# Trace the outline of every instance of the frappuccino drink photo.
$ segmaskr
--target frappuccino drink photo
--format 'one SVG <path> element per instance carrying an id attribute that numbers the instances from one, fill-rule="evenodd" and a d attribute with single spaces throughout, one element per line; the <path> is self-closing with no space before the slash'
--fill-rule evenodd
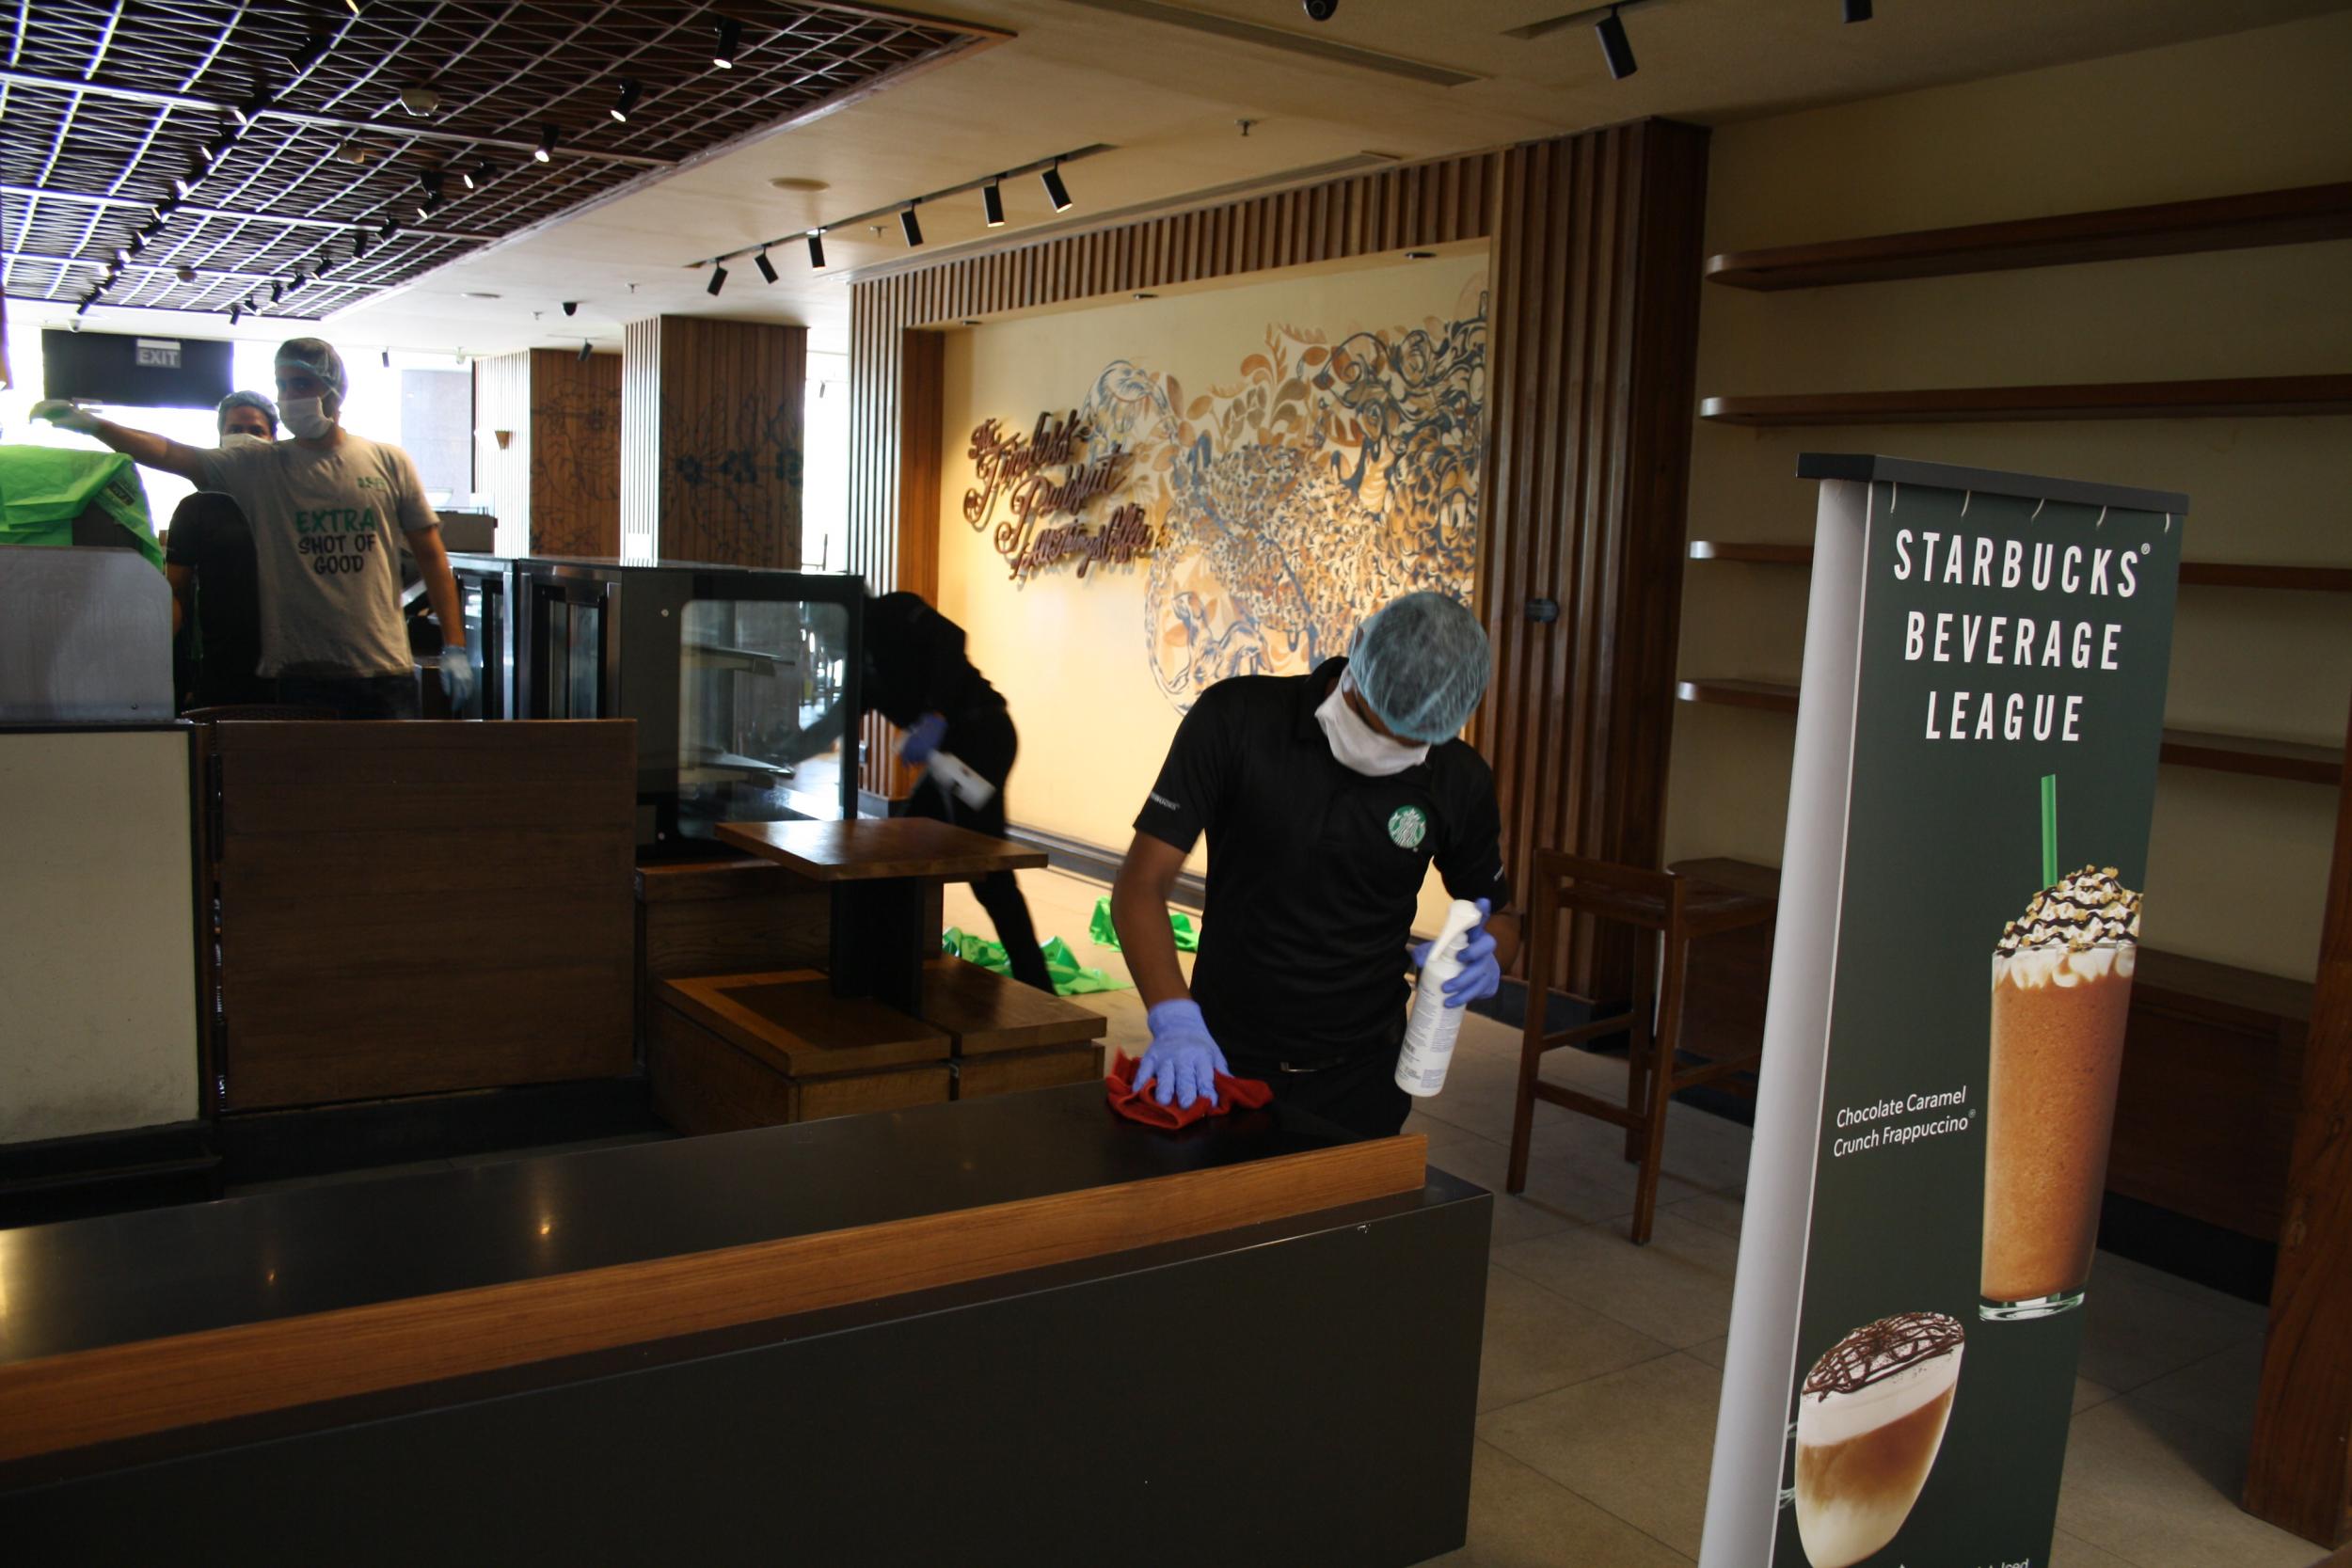
<path id="1" fill-rule="evenodd" d="M 2094 1250 L 2138 937 L 2140 895 L 2121 884 L 2116 868 L 2086 866 L 2043 888 L 2003 933 L 1993 959 L 1982 1276 L 1982 1316 L 1997 1322 L 2045 1316 L 2081 1305 Z"/>

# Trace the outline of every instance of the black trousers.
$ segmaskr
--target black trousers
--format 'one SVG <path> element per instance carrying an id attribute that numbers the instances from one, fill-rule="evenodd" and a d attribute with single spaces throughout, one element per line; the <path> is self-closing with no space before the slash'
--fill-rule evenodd
<path id="1" fill-rule="evenodd" d="M 1000 707 L 951 719 L 942 748 L 997 787 L 986 805 L 975 809 L 954 796 L 927 772 L 904 803 L 900 815 L 931 818 L 999 838 L 1008 837 L 1005 784 L 1018 751 L 1017 733 L 1006 710 Z M 1001 870 L 974 881 L 976 896 L 990 918 L 1007 953 L 1014 978 L 1052 995 L 1054 991 L 1030 913 L 1014 873 Z"/>
<path id="2" fill-rule="evenodd" d="M 353 720 L 418 720 L 421 715 L 421 696 L 417 679 L 413 674 L 346 678 L 326 678 L 293 675 L 280 676 L 277 682 L 278 701 L 292 705 L 319 706 L 332 709 L 338 718 Z"/>
<path id="3" fill-rule="evenodd" d="M 1314 1071 L 1297 1072 L 1280 1070 L 1245 1071 L 1245 1076 L 1262 1076 L 1272 1087 L 1277 1102 L 1313 1114 L 1367 1138 L 1397 1135 L 1409 1114 L 1413 1099 L 1394 1084 L 1395 1054 L 1388 1053 Z M 1237 1071 L 1244 1070 L 1240 1062 L 1233 1063 Z"/>

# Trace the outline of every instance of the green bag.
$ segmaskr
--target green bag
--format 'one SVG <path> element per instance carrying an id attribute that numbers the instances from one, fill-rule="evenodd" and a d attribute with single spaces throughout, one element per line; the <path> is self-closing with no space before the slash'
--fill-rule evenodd
<path id="1" fill-rule="evenodd" d="M 151 522 L 143 486 L 133 460 L 119 453 L 53 447 L 0 445 L 0 545 L 72 546 L 75 520 L 94 505 L 120 525 L 134 546 L 160 570 L 165 559 Z"/>
<path id="2" fill-rule="evenodd" d="M 1108 897 L 1098 898 L 1090 922 L 1089 930 L 1094 944 L 1123 952 L 1111 916 Z M 1198 952 L 1199 936 L 1189 917 L 1181 912 L 1169 911 L 1171 931 L 1177 950 L 1181 952 Z"/>
<path id="3" fill-rule="evenodd" d="M 1056 936 L 1040 945 L 1049 975 L 1058 995 L 1067 996 L 1132 989 L 1127 983 L 1117 980 L 1101 969 L 1080 966 L 1073 952 L 1063 940 Z M 943 952 L 1005 975 L 1012 971 L 1006 949 L 999 943 L 950 927 L 943 935 Z"/>

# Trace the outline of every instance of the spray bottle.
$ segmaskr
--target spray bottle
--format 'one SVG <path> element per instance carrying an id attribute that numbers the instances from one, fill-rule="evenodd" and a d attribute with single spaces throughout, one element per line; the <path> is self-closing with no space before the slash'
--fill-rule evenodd
<path id="1" fill-rule="evenodd" d="M 1461 1023 L 1462 1008 L 1446 1006 L 1442 987 L 1461 971 L 1460 954 L 1469 933 L 1483 918 L 1475 903 L 1457 899 L 1452 903 L 1419 976 L 1395 1073 L 1396 1085 L 1413 1097 L 1436 1097 L 1442 1088 Z"/>
<path id="2" fill-rule="evenodd" d="M 928 769 L 940 785 L 972 810 L 982 809 L 994 795 L 996 787 L 958 758 L 943 751 L 933 751 L 927 761 Z"/>

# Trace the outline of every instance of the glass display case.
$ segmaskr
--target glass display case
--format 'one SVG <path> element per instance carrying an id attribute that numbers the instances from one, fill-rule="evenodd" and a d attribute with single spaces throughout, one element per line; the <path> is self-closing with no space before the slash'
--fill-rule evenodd
<path id="1" fill-rule="evenodd" d="M 856 815 L 855 722 L 863 590 L 858 577 L 675 563 L 640 564 L 600 560 L 522 558 L 510 566 L 515 714 L 528 718 L 629 718 L 638 723 L 640 845 L 649 851 L 692 852 L 721 822 L 849 817 Z"/>
<path id="2" fill-rule="evenodd" d="M 452 717 L 471 720 L 501 720 L 515 715 L 511 616 L 510 612 L 512 562 L 494 556 L 452 552 L 449 558 L 463 610 L 466 641 L 476 678 L 475 692 Z"/>

